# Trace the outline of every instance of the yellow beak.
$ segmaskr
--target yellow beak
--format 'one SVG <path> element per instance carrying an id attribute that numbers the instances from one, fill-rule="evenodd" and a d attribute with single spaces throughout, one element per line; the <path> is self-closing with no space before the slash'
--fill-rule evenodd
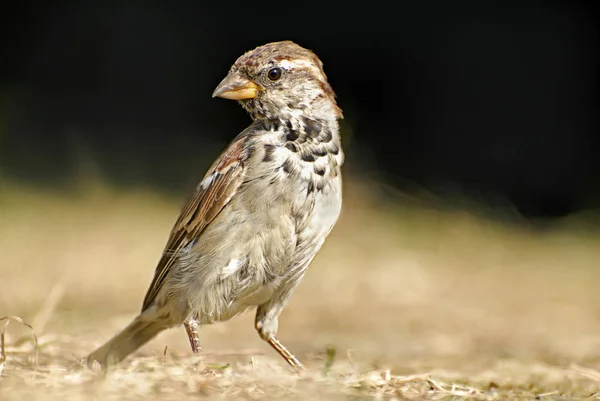
<path id="1" fill-rule="evenodd" d="M 227 99 L 238 100 L 249 99 L 256 98 L 258 94 L 262 89 L 259 85 L 244 77 L 239 76 L 239 74 L 233 73 L 224 78 L 213 92 L 212 97 L 219 97 Z"/>

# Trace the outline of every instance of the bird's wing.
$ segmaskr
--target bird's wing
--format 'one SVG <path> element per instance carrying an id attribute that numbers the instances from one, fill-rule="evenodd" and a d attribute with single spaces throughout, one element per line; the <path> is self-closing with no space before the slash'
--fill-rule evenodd
<path id="1" fill-rule="evenodd" d="M 244 163 L 248 156 L 248 151 L 244 145 L 248 139 L 247 130 L 238 136 L 215 162 L 209 170 L 183 209 L 171 232 L 165 248 L 155 271 L 155 275 L 144 299 L 142 311 L 146 310 L 154 301 L 162 286 L 171 268 L 178 259 L 185 248 L 201 235 L 206 228 L 231 200 L 243 182 L 246 171 Z"/>

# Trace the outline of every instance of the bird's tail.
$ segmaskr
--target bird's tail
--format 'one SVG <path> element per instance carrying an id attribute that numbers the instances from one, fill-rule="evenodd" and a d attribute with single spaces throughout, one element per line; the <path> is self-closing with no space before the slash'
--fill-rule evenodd
<path id="1" fill-rule="evenodd" d="M 101 365 L 102 369 L 106 369 L 117 364 L 153 338 L 162 331 L 172 326 L 169 322 L 163 319 L 157 319 L 156 314 L 152 313 L 151 310 L 147 310 L 139 315 L 124 329 L 103 345 L 87 356 L 83 361 L 86 366 L 92 367 L 95 360 Z"/>

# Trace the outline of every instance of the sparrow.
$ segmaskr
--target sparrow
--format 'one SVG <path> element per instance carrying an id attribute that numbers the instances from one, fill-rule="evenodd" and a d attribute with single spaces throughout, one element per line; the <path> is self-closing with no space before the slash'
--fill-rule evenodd
<path id="1" fill-rule="evenodd" d="M 336 222 L 341 211 L 342 199 L 341 168 L 344 158 L 341 146 L 338 120 L 344 118 L 317 54 L 290 41 L 267 43 L 244 54 L 235 61 L 228 74 L 215 89 L 212 96 L 238 101 L 254 121 L 229 144 L 210 168 L 182 210 L 170 234 L 139 314 L 127 327 L 85 358 L 83 363 L 91 367 L 97 362 L 104 368 L 117 364 L 163 330 L 184 325 L 194 354 L 201 352 L 198 326 L 225 321 L 249 309 L 256 308 L 255 327 L 260 337 L 270 345 L 296 370 L 304 369 L 300 361 L 276 338 L 279 316 Z"/>

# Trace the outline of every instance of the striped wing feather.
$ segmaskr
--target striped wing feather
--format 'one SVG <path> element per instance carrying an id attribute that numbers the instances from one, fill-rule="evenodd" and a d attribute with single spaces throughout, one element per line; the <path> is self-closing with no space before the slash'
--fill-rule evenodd
<path id="1" fill-rule="evenodd" d="M 216 217 L 230 201 L 244 180 L 245 169 L 243 163 L 246 157 L 244 149 L 244 138 L 237 138 L 215 162 L 184 207 L 171 232 L 165 248 L 156 268 L 154 277 L 143 302 L 142 311 L 146 310 L 153 303 L 172 267 L 179 257 L 181 251 L 201 235 L 206 228 Z"/>

